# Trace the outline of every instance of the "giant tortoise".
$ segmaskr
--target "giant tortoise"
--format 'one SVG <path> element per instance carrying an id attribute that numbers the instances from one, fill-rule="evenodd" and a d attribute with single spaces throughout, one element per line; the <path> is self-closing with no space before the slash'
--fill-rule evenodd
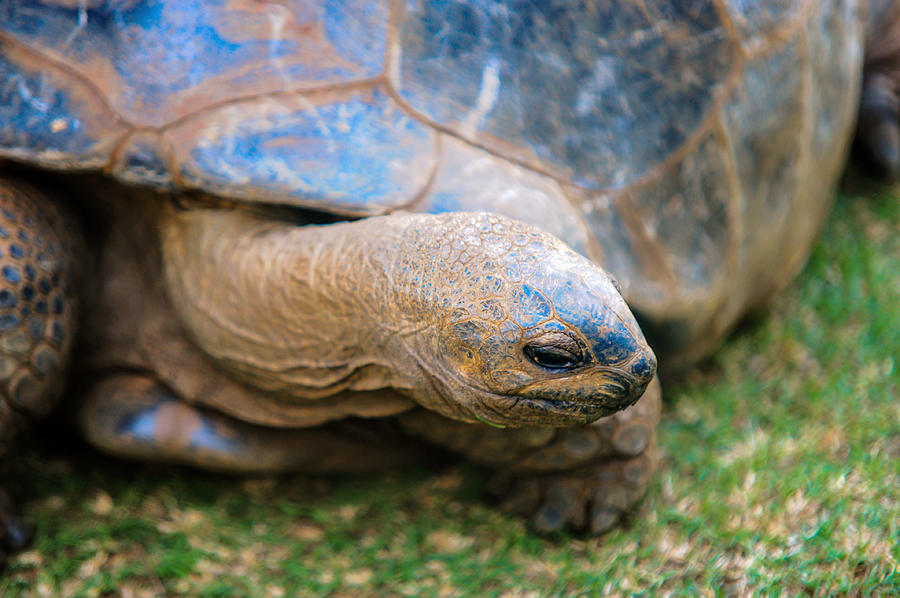
<path id="1" fill-rule="evenodd" d="M 9 459 L 12 434 L 49 411 L 62 395 L 91 443 L 117 454 L 231 471 L 352 471 L 397 465 L 417 459 L 424 444 L 454 451 L 496 471 L 490 484 L 540 532 L 567 528 L 598 533 L 612 526 L 643 492 L 653 471 L 660 396 L 655 358 L 622 295 L 646 331 L 663 371 L 679 371 L 708 352 L 745 312 L 764 303 L 800 267 L 824 218 L 846 156 L 862 94 L 862 142 L 889 171 L 899 160 L 892 49 L 883 50 L 862 84 L 867 34 L 895 22 L 890 2 L 791 0 L 406 1 L 314 0 L 305 1 L 5 0 L 0 5 L 0 154 L 5 159 L 0 199 L 0 433 Z M 0 525 L 7 550 L 23 543 L 22 525 L 6 508 Z"/>

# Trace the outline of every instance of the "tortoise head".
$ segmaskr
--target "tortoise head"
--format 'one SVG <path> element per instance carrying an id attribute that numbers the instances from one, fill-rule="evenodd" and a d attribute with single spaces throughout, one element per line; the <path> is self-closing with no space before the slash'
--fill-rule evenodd
<path id="1" fill-rule="evenodd" d="M 439 303 L 436 342 L 429 359 L 419 359 L 445 414 L 500 426 L 543 425 L 567 425 L 590 422 L 629 406 L 638 400 L 656 372 L 656 359 L 611 276 L 552 236 L 525 224 L 492 215 L 476 214 L 444 238 L 438 266 L 439 284 L 430 285 L 434 299 Z"/>

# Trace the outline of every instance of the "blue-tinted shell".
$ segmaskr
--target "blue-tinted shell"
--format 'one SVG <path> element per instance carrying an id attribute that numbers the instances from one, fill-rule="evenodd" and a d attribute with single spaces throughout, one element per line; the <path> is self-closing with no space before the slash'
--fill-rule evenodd
<path id="1" fill-rule="evenodd" d="M 825 213 L 845 155 L 854 117 L 865 26 L 864 0 L 639 0 L 405 0 L 231 1 L 125 0 L 0 0 L 0 156 L 55 169 L 102 170 L 125 182 L 167 189 L 197 189 L 227 198 L 289 204 L 358 217 L 401 209 L 424 211 L 491 210 L 541 225 L 612 270 L 653 334 L 683 356 L 704 349 L 698 338 L 713 341 L 747 308 L 762 301 L 801 264 Z"/>

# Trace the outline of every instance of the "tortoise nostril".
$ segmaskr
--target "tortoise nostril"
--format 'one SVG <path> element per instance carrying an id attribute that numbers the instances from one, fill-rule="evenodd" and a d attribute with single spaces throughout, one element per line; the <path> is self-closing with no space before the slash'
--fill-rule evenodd
<path id="1" fill-rule="evenodd" d="M 627 366 L 627 371 L 634 377 L 635 385 L 645 387 L 652 379 L 656 372 L 657 368 L 657 361 L 654 353 L 649 347 L 645 347 L 634 356 Z"/>

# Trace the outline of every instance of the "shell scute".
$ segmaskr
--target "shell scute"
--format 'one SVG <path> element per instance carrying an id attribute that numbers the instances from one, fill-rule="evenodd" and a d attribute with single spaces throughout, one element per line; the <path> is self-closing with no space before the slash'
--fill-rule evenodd
<path id="1" fill-rule="evenodd" d="M 648 173 L 690 137 L 713 105 L 717 89 L 731 71 L 736 50 L 711 2 L 632 2 L 585 4 L 565 2 L 503 2 L 492 0 L 448 3 L 435 1 L 408 6 L 401 16 L 396 64 L 387 71 L 402 100 L 427 119 L 497 153 L 593 189 L 624 187 Z"/>

